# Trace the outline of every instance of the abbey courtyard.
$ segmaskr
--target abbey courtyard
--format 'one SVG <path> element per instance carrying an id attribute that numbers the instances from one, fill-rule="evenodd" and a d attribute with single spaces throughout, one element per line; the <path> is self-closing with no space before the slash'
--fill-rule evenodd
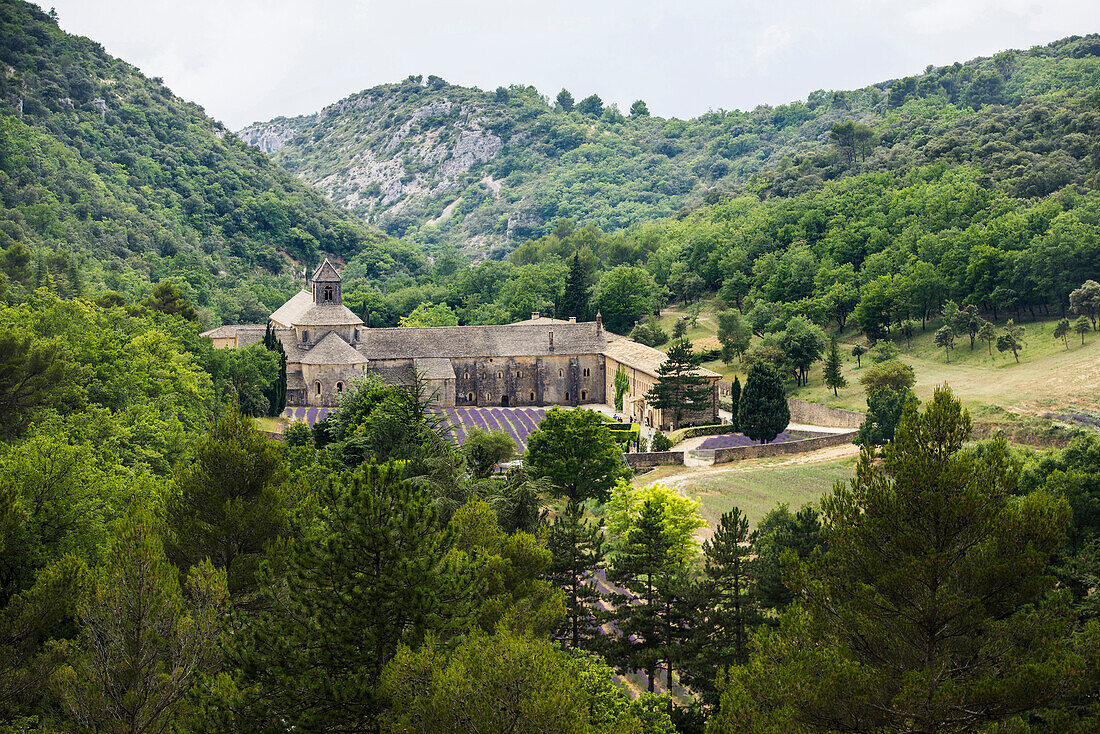
<path id="1" fill-rule="evenodd" d="M 606 330 L 598 313 L 595 321 L 560 320 L 533 313 L 530 319 L 506 325 L 370 328 L 342 302 L 342 278 L 327 258 L 311 275 L 308 290 L 301 290 L 270 315 L 267 324 L 225 325 L 203 333 L 219 348 L 247 347 L 262 340 L 269 325 L 283 346 L 287 361 L 287 406 L 336 407 L 355 376 L 374 372 L 388 385 L 407 381 L 414 373 L 426 382 L 440 407 L 615 406 L 615 377 L 621 369 L 630 384 L 623 398 L 624 418 L 665 430 L 673 420 L 646 402 L 645 396 L 656 382 L 664 353 Z M 717 424 L 719 374 L 701 368 L 698 373 L 708 380 L 711 399 L 706 409 L 680 416 L 683 424 Z"/>

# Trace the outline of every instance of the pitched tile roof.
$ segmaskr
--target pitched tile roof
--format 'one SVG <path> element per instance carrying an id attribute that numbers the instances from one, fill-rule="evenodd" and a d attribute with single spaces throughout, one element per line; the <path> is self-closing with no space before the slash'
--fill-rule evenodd
<path id="1" fill-rule="evenodd" d="M 327 258 L 315 269 L 311 279 L 312 281 L 327 282 L 341 282 L 341 277 Z"/>
<path id="2" fill-rule="evenodd" d="M 312 304 L 293 319 L 291 326 L 327 326 L 362 325 L 363 321 L 344 305 L 330 302 Z"/>
<path id="3" fill-rule="evenodd" d="M 365 364 L 367 360 L 339 336 L 334 332 L 329 332 L 323 339 L 300 356 L 301 364 L 320 365 L 348 365 Z"/>
<path id="4" fill-rule="evenodd" d="M 516 324 L 488 326 L 420 327 L 372 328 L 364 331 L 359 351 L 371 359 L 431 357 L 460 358 L 599 354 L 604 346 L 603 333 L 591 322 L 579 323 L 557 322 L 551 325 L 526 322 Z M 549 334 L 553 334 L 553 348 Z"/>
<path id="5" fill-rule="evenodd" d="M 301 315 L 314 304 L 311 291 L 302 290 L 297 293 L 270 315 L 269 320 L 284 328 L 292 326 Z"/>
<path id="6" fill-rule="evenodd" d="M 266 324 L 249 324 L 247 325 L 224 325 L 201 333 L 200 336 L 208 337 L 214 339 L 235 338 L 238 346 L 249 346 L 262 340 L 266 330 Z"/>
<path id="7" fill-rule="evenodd" d="M 455 379 L 456 377 L 451 360 L 447 358 L 436 358 L 429 357 L 425 358 L 415 358 L 413 361 L 413 367 L 416 372 L 420 374 L 426 379 Z"/>
<path id="8" fill-rule="evenodd" d="M 634 368 L 653 376 L 657 376 L 657 369 L 667 358 L 666 354 L 654 348 L 635 342 L 627 338 L 611 334 L 602 353 L 618 362 Z M 702 376 L 709 378 L 720 378 L 719 374 L 705 368 L 701 368 L 696 372 Z"/>

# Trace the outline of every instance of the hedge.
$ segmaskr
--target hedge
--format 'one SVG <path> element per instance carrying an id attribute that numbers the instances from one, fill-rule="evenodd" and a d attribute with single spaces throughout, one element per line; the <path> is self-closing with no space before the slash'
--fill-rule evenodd
<path id="1" fill-rule="evenodd" d="M 675 445 L 686 439 L 695 437 L 728 434 L 736 432 L 736 428 L 731 424 L 716 424 L 714 425 L 707 425 L 687 427 L 670 432 L 668 436 L 671 441 Z"/>

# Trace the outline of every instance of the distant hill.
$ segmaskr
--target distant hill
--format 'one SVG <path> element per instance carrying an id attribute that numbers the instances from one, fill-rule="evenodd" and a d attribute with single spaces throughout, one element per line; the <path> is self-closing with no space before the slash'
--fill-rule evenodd
<path id="1" fill-rule="evenodd" d="M 359 254 L 358 275 L 379 280 L 418 275 L 427 262 L 419 252 L 366 225 L 284 171 L 261 152 L 245 144 L 195 104 L 178 98 L 158 79 L 148 79 L 127 62 L 109 56 L 96 41 L 63 33 L 52 16 L 20 0 L 0 0 L 0 250 L 0 287 L 11 295 L 49 283 L 66 295 L 110 288 L 138 298 L 150 290 L 150 283 L 170 276 L 179 280 L 207 322 L 260 319 L 294 290 L 299 270 L 327 254 L 349 259 Z"/>
<path id="2" fill-rule="evenodd" d="M 365 220 L 426 245 L 450 241 L 476 257 L 499 257 L 526 239 L 546 235 L 559 217 L 594 224 L 607 231 L 672 214 L 684 207 L 718 199 L 726 192 L 750 191 L 765 197 L 799 194 L 848 174 L 909 168 L 939 161 L 980 164 L 998 185 L 1014 196 L 1042 196 L 1070 183 L 1088 183 L 1100 165 L 1097 137 L 1100 78 L 1100 37 L 1094 34 L 943 67 L 930 67 L 922 74 L 850 91 L 814 92 L 807 100 L 745 112 L 718 110 L 691 120 L 652 118 L 641 103 L 625 114 L 594 99 L 548 99 L 532 87 L 516 86 L 489 91 L 454 86 L 437 77 L 415 77 L 359 92 L 312 115 L 254 124 L 239 132 L 242 139 L 271 154 L 277 162 Z M 854 141 L 830 135 L 835 125 L 851 122 L 872 129 Z"/>

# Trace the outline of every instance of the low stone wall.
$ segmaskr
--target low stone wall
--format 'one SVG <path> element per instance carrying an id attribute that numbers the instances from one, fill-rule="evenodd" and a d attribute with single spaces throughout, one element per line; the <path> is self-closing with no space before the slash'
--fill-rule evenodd
<path id="1" fill-rule="evenodd" d="M 794 423 L 841 428 L 859 428 L 865 420 L 865 414 L 858 412 L 829 407 L 816 403 L 790 398 L 788 402 L 790 413 L 790 421 Z"/>
<path id="2" fill-rule="evenodd" d="M 684 465 L 684 451 L 668 451 L 666 452 L 648 452 L 623 454 L 625 461 L 633 470 L 647 470 L 666 465 Z"/>
<path id="3" fill-rule="evenodd" d="M 817 437 L 782 443 L 744 446 L 719 449 L 714 449 L 714 463 L 718 464 L 748 459 L 762 458 L 808 452 L 822 448 L 852 443 L 857 431 L 847 431 L 842 433 L 828 434 Z"/>

